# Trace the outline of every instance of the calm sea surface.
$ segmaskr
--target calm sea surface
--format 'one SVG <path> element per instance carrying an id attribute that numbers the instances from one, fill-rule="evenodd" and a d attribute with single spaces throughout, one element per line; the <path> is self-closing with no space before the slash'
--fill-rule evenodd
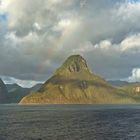
<path id="1" fill-rule="evenodd" d="M 140 105 L 60 105 L 38 106 L 31 106 L 9 105 L 0 105 L 0 140 L 140 140 Z"/>

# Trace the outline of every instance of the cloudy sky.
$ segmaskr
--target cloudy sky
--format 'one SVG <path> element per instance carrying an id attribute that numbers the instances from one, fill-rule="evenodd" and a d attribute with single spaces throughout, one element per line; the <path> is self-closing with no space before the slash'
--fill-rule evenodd
<path id="1" fill-rule="evenodd" d="M 132 82 L 136 81 L 140 81 L 140 0 L 66 0 L 0 0 L 0 77 L 7 83 L 14 83 L 16 82 L 23 86 L 31 86 L 36 83 L 42 81 L 46 81 L 52 74 L 56 68 L 60 66 L 63 61 L 71 54 L 80 54 L 86 58 L 92 71 L 105 77 L 103 78 L 117 80 L 115 79 L 127 80 Z"/>

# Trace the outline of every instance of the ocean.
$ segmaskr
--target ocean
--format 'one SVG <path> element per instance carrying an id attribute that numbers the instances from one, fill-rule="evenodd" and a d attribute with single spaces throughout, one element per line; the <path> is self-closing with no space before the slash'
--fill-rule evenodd
<path id="1" fill-rule="evenodd" d="M 26 106 L 22 105 L 16 105 L 0 105 L 0 140 L 140 140 L 140 105 L 33 105 Z"/>

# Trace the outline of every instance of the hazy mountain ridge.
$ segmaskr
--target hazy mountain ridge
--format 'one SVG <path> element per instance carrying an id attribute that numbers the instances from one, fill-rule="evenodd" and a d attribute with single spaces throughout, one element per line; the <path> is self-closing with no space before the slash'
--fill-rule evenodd
<path id="1" fill-rule="evenodd" d="M 120 87 L 125 86 L 131 84 L 133 84 L 126 81 L 116 80 L 109 80 L 106 82 L 108 82 L 113 86 Z"/>
<path id="2" fill-rule="evenodd" d="M 89 69 L 86 61 L 82 56 L 78 55 L 74 55 L 72 56 L 71 56 L 65 61 L 61 67 L 57 69 L 53 76 L 47 81 L 46 81 L 38 91 L 36 94 L 36 92 L 29 95 L 23 98 L 20 103 L 23 104 L 72 104 L 76 104 L 89 103 L 87 104 L 94 103 L 132 103 L 136 102 L 135 98 L 129 94 L 125 94 L 124 90 L 115 87 L 109 84 L 109 83 L 99 76 L 91 72 Z"/>
<path id="3" fill-rule="evenodd" d="M 21 99 L 29 94 L 29 93 L 37 91 L 41 86 L 43 84 L 38 84 L 30 88 L 24 88 L 15 83 L 16 84 L 5 84 L 0 78 L 0 104 L 16 103 L 18 103 Z"/>
<path id="4" fill-rule="evenodd" d="M 20 86 L 17 84 L 7 84 L 6 87 L 7 85 L 8 92 L 9 102 L 12 103 L 18 103 L 22 98 L 30 93 L 30 88 L 24 88 Z"/>
<path id="5" fill-rule="evenodd" d="M 8 99 L 9 101 L 8 96 L 8 91 L 5 84 L 4 83 L 0 78 L 0 103 L 7 103 Z"/>
<path id="6" fill-rule="evenodd" d="M 140 82 L 132 82 L 122 81 L 116 80 L 118 81 L 107 81 L 111 84 L 113 85 L 111 86 L 115 86 L 120 89 L 121 89 L 128 94 L 131 94 L 135 96 L 135 95 L 140 96 Z"/>
<path id="7" fill-rule="evenodd" d="M 8 84 L 10 85 L 6 85 L 8 90 L 8 94 L 10 101 L 10 103 L 18 103 L 22 98 L 26 96 L 32 92 L 34 92 L 38 90 L 41 86 L 43 84 L 38 84 L 30 88 L 24 88 L 20 86 L 17 84 Z"/>

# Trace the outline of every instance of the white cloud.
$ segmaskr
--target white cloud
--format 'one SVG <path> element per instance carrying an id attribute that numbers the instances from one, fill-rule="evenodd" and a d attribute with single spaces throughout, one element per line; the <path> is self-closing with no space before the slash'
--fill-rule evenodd
<path id="1" fill-rule="evenodd" d="M 53 29 L 54 32 L 61 32 L 62 35 L 61 38 L 65 37 L 66 38 L 72 34 L 70 33 L 72 33 L 79 27 L 80 23 L 80 21 L 73 17 L 74 18 L 62 19 L 57 23 L 58 24 L 54 26 Z"/>
<path id="2" fill-rule="evenodd" d="M 36 21 L 33 25 L 33 27 L 37 30 L 41 30 L 41 27 Z"/>
<path id="3" fill-rule="evenodd" d="M 6 83 L 4 84 L 15 84 L 16 83 L 21 86 L 25 88 L 30 88 L 36 85 L 36 84 L 43 83 L 42 81 L 38 81 L 28 80 L 22 80 L 11 77 L 9 77 L 1 76 L 2 80 Z"/>
<path id="4" fill-rule="evenodd" d="M 127 79 L 131 82 L 140 82 L 140 68 L 134 68 L 132 71 L 132 75 Z"/>
<path id="5" fill-rule="evenodd" d="M 108 40 L 103 40 L 99 42 L 99 43 L 95 45 L 95 49 L 96 48 L 100 49 L 104 51 L 104 50 L 113 51 L 117 51 L 121 53 L 125 53 L 127 52 L 132 53 L 136 52 L 134 53 L 139 53 L 140 51 L 140 33 L 136 34 L 134 34 L 123 39 L 120 43 L 116 44 L 113 44 L 112 41 L 107 39 Z"/>
<path id="6" fill-rule="evenodd" d="M 19 26 L 24 29 L 27 28 L 31 28 L 32 25 L 39 27 L 40 25 L 38 24 L 43 24 L 45 27 L 45 23 L 46 24 L 50 25 L 54 17 L 54 23 L 57 19 L 55 18 L 62 17 L 64 14 L 64 10 L 65 8 L 70 6 L 74 3 L 76 3 L 72 0 L 68 0 L 66 3 L 64 0 L 39 0 L 41 1 L 36 0 L 32 1 L 33 0 L 2 0 L 2 4 L 0 7 L 0 13 L 7 13 L 9 16 L 9 27 L 12 29 Z"/>
<path id="7" fill-rule="evenodd" d="M 136 1 L 138 2 L 131 0 L 127 0 L 122 4 L 123 3 L 120 4 L 117 12 L 118 16 L 120 16 L 125 20 L 126 20 L 130 19 L 131 22 L 135 22 L 136 20 L 140 18 L 140 13 L 139 15 L 140 11 L 140 1 Z"/>
<path id="8" fill-rule="evenodd" d="M 113 46 L 110 40 L 104 40 L 100 42 L 99 45 L 98 45 L 95 47 L 105 50 L 103 49 L 107 50 L 105 49 L 111 49 L 112 45 Z"/>
<path id="9" fill-rule="evenodd" d="M 82 54 L 94 51 L 95 47 L 96 46 L 92 46 L 94 45 L 89 41 L 87 41 L 83 43 L 78 46 L 76 47 L 78 48 L 73 49 L 72 52 L 73 54 L 78 53 Z"/>
<path id="10" fill-rule="evenodd" d="M 140 52 L 140 34 L 136 34 L 131 36 L 130 36 L 125 39 L 121 42 L 121 50 L 123 51 L 127 51 L 128 50 L 133 51 Z"/>
<path id="11" fill-rule="evenodd" d="M 40 38 L 37 34 L 36 32 L 29 32 L 26 36 L 22 37 L 18 37 L 16 34 L 16 32 L 9 32 L 5 35 L 5 39 L 8 40 L 13 44 L 16 44 L 14 45 L 20 47 L 20 49 L 25 48 L 23 49 L 28 48 L 28 46 L 24 46 L 23 43 L 25 44 L 32 43 L 34 43 L 32 45 L 39 42 Z"/>

